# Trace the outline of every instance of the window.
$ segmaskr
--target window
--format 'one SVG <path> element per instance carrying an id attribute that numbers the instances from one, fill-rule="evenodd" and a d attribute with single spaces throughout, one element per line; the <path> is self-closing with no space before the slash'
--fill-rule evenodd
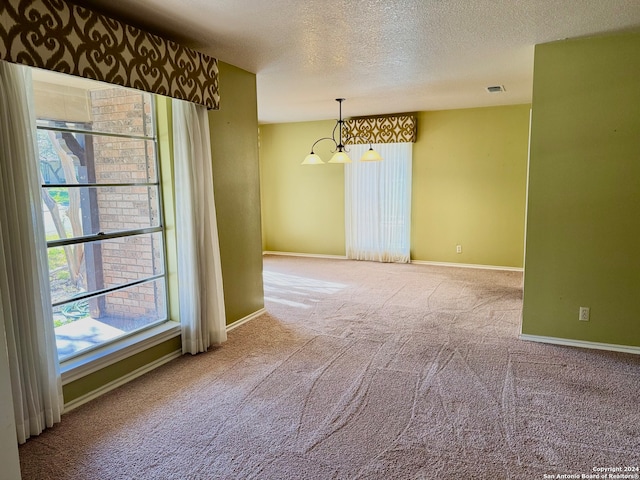
<path id="1" fill-rule="evenodd" d="M 388 143 L 374 145 L 375 150 L 379 152 L 383 159 L 379 162 L 366 162 L 356 161 L 345 165 L 345 229 L 347 257 L 351 259 L 406 263 L 410 261 L 411 186 L 412 156 L 412 143 Z M 357 159 L 365 152 L 369 145 L 349 145 L 351 158 Z"/>
<path id="2" fill-rule="evenodd" d="M 159 178 L 152 94 L 55 73 L 33 70 L 35 107 L 37 116 L 37 137 L 42 185 L 42 203 L 48 249 L 49 276 L 58 354 L 62 361 L 167 320 L 167 300 L 161 192 Z"/>

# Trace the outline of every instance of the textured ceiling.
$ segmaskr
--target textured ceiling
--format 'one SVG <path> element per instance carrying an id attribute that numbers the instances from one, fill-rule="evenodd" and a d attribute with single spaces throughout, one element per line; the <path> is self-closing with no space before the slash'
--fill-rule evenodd
<path id="1" fill-rule="evenodd" d="M 349 116 L 525 103 L 531 102 L 534 45 L 561 39 L 640 29 L 640 0 L 191 0 L 87 0 L 78 2 L 188 45 L 221 60 L 257 74 L 259 120 L 264 123 L 337 118 L 336 97 L 345 97 L 344 114 Z M 507 92 L 496 94 L 487 93 L 485 87 L 503 84 Z"/>

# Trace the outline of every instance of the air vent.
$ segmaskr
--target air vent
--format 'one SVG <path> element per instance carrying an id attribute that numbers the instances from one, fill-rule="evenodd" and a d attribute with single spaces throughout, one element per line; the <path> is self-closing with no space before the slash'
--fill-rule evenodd
<path id="1" fill-rule="evenodd" d="M 505 86 L 499 85 L 495 86 L 490 86 L 485 89 L 490 93 L 499 93 L 504 92 L 506 91 L 504 87 Z"/>

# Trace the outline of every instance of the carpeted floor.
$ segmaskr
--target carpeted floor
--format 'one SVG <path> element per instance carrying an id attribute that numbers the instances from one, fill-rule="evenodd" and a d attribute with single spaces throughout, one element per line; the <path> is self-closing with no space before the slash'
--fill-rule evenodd
<path id="1" fill-rule="evenodd" d="M 265 257 L 265 299 L 267 314 L 232 331 L 225 346 L 194 357 L 184 356 L 64 416 L 62 423 L 19 448 L 24 479 L 32 479 L 543 479 L 545 474 L 594 474 L 594 468 L 640 466 L 640 356 L 538 344 L 518 340 L 522 291 L 521 273 L 439 267 L 285 257 Z"/>

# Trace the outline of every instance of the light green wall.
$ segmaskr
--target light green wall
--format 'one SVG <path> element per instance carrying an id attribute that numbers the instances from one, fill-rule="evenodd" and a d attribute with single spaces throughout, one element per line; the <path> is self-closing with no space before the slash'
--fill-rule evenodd
<path id="1" fill-rule="evenodd" d="M 262 275 L 261 217 L 260 204 L 260 178 L 258 158 L 258 139 L 256 75 L 220 61 L 220 109 L 209 113 L 213 166 L 214 188 L 223 277 L 227 323 L 231 323 L 255 312 L 264 306 Z"/>
<path id="2" fill-rule="evenodd" d="M 535 55 L 532 127 L 524 298 L 522 331 L 526 334 L 635 346 L 640 346 L 640 251 L 638 247 L 640 229 L 640 33 L 565 41 L 536 46 Z M 578 322 L 579 306 L 591 307 L 590 322 Z"/>
<path id="3" fill-rule="evenodd" d="M 262 186 L 264 250 L 276 251 L 336 255 L 345 255 L 344 204 L 344 166 L 340 164 L 300 165 L 315 140 L 331 134 L 336 121 L 320 121 L 280 124 L 269 124 L 260 126 L 260 154 Z M 326 163 L 331 157 L 331 142 L 323 141 L 318 144 L 315 150 Z"/>
<path id="4" fill-rule="evenodd" d="M 418 138 L 413 150 L 412 259 L 433 261 L 521 267 L 523 258 L 524 219 L 529 115 L 529 104 L 516 106 L 483 108 L 418 113 Z M 262 125 L 260 154 L 263 198 L 263 249 L 270 251 L 344 255 L 344 177 L 342 165 L 300 166 L 314 139 L 330 134 L 334 121 Z M 326 161 L 330 157 L 328 149 L 330 142 L 321 142 L 317 151 Z M 456 244 L 462 244 L 463 254 L 455 254 Z"/>
<path id="5" fill-rule="evenodd" d="M 530 105 L 509 106 L 426 112 L 418 113 L 418 139 L 413 152 L 412 221 L 411 256 L 415 260 L 516 267 L 522 267 L 523 260 L 528 137 Z M 456 254 L 456 245 L 462 245 L 462 254 Z"/>

